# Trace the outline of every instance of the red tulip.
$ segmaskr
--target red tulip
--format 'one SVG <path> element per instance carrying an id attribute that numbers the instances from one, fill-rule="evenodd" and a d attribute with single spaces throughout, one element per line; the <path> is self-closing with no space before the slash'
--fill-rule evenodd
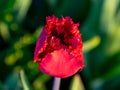
<path id="1" fill-rule="evenodd" d="M 63 78 L 69 77 L 70 76 L 74 74 L 79 70 L 81 70 L 84 66 L 84 62 L 82 50 L 82 40 L 81 35 L 78 28 L 79 24 L 75 24 L 70 17 L 62 17 L 62 19 L 59 19 L 54 16 L 49 16 L 47 17 L 46 18 L 46 24 L 41 33 L 38 39 L 35 50 L 34 55 L 34 62 L 38 62 L 39 64 L 39 69 L 40 71 L 49 75 L 58 77 Z"/>

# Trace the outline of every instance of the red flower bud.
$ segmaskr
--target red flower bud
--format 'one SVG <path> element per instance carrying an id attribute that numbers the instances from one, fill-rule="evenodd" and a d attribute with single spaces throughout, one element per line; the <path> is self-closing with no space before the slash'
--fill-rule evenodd
<path id="1" fill-rule="evenodd" d="M 43 29 L 38 39 L 35 50 L 34 55 L 34 62 L 38 62 L 39 64 L 39 70 L 49 75 L 58 77 L 63 78 L 68 77 L 74 74 L 79 70 L 81 70 L 84 66 L 84 61 L 82 51 L 82 40 L 81 35 L 78 28 L 79 24 L 75 24 L 70 17 L 62 17 L 62 19 L 59 19 L 54 16 L 50 16 L 46 17 L 46 23 L 47 23 Z"/>

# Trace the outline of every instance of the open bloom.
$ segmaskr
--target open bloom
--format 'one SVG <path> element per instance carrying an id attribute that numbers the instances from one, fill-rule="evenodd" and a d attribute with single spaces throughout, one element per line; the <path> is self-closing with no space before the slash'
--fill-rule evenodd
<path id="1" fill-rule="evenodd" d="M 39 64 L 38 68 L 39 68 L 40 71 L 49 75 L 58 77 L 63 78 L 68 77 L 74 74 L 79 70 L 81 70 L 84 66 L 84 61 L 82 51 L 82 42 L 81 35 L 78 28 L 79 24 L 75 24 L 70 17 L 63 17 L 60 19 L 59 19 L 54 16 L 49 16 L 47 17 L 46 18 L 46 24 L 41 33 L 38 39 L 35 50 L 34 55 L 34 62 L 38 62 Z"/>

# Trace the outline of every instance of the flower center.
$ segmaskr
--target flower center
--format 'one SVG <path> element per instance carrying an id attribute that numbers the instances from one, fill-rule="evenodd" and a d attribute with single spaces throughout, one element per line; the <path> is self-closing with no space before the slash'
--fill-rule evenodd
<path id="1" fill-rule="evenodd" d="M 68 50 L 66 51 L 71 52 L 75 51 L 75 49 L 79 46 L 81 42 L 79 38 L 80 38 L 79 32 L 78 29 L 79 24 L 73 24 L 73 23 L 70 19 L 66 19 L 66 21 L 63 20 L 62 22 L 60 21 L 54 22 L 56 21 L 52 21 L 48 23 L 47 24 L 45 28 L 47 34 L 45 35 L 47 35 L 46 42 L 48 43 L 45 43 L 45 47 L 42 49 L 44 50 L 39 53 L 39 58 L 41 58 L 41 59 L 45 57 L 46 54 L 47 56 L 47 54 L 52 52 L 56 50 L 63 49 Z"/>

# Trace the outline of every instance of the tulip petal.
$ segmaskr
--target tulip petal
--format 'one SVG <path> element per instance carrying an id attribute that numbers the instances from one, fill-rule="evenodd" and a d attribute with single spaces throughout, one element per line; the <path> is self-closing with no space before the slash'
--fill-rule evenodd
<path id="1" fill-rule="evenodd" d="M 70 76 L 74 74 L 79 70 L 81 70 L 84 66 L 83 57 L 82 53 L 79 57 L 75 58 L 73 57 L 75 56 L 70 55 L 66 50 L 62 49 L 58 50 L 57 50 L 47 55 L 42 61 L 42 63 L 39 63 L 39 67 L 40 71 L 41 71 L 47 74 L 58 77 L 63 78 Z"/>

